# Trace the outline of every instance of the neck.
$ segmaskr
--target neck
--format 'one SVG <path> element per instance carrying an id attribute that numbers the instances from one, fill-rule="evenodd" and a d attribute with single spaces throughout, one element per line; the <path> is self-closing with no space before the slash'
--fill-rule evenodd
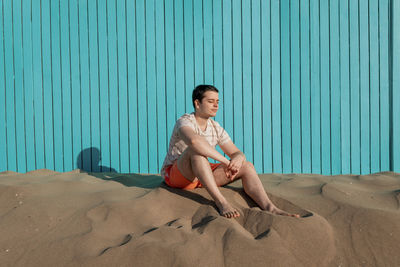
<path id="1" fill-rule="evenodd" d="M 207 124 L 207 122 L 209 118 L 208 116 L 205 116 L 202 114 L 197 113 L 199 112 L 195 112 L 194 115 L 198 124 L 201 128 L 205 128 L 205 127 Z"/>

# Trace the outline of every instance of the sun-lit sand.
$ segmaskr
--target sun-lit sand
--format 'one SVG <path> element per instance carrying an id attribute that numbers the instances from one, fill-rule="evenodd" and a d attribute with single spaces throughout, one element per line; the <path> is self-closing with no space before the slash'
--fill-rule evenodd
<path id="1" fill-rule="evenodd" d="M 240 180 L 220 190 L 241 213 L 240 218 L 228 219 L 220 216 L 205 189 L 186 191 L 166 187 L 158 175 L 119 174 L 115 173 L 86 173 L 79 170 L 63 173 L 46 170 L 39 170 L 23 174 L 8 172 L 0 172 L 0 266 L 7 266 L 325 266 L 400 266 L 400 173 L 386 172 L 368 175 L 350 175 L 326 176 L 311 174 L 260 174 L 265 189 L 278 207 L 290 212 L 301 214 L 301 218 L 278 216 L 261 210 L 244 194 Z"/>

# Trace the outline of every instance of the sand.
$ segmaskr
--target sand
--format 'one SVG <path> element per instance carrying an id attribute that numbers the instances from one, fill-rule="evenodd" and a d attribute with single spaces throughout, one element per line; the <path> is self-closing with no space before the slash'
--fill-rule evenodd
<path id="1" fill-rule="evenodd" d="M 368 175 L 350 175 L 326 176 L 311 174 L 260 174 L 264 187 L 277 206 L 290 212 L 301 214 L 301 218 L 278 216 L 261 210 L 243 193 L 240 180 L 221 189 L 223 194 L 242 213 L 238 219 L 228 219 L 220 216 L 205 189 L 186 191 L 168 188 L 159 175 L 149 175 L 106 173 L 86 173 L 79 170 L 63 173 L 46 170 L 39 170 L 23 174 L 8 171 L 0 173 L 0 266 L 7 266 L 400 266 L 400 214 L 399 209 L 400 173 L 386 172 Z"/>

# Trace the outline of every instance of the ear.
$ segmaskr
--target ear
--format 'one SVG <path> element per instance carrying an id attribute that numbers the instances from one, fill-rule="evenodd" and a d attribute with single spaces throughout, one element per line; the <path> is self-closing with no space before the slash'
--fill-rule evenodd
<path id="1" fill-rule="evenodd" d="M 200 102 L 197 98 L 194 102 L 196 108 L 198 109 L 200 105 Z"/>

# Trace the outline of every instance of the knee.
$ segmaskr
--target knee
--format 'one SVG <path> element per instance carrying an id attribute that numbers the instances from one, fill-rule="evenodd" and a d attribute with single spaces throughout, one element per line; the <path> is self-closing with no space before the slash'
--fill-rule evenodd
<path id="1" fill-rule="evenodd" d="M 189 156 L 191 160 L 207 160 L 207 157 L 204 156 L 200 154 L 195 151 L 190 147 L 188 147 L 187 150 L 188 150 L 187 153 L 189 153 Z"/>
<path id="2" fill-rule="evenodd" d="M 243 165 L 242 166 L 244 172 L 246 172 L 251 171 L 249 172 L 255 171 L 255 169 L 254 165 L 250 162 L 249 161 L 245 161 Z"/>

